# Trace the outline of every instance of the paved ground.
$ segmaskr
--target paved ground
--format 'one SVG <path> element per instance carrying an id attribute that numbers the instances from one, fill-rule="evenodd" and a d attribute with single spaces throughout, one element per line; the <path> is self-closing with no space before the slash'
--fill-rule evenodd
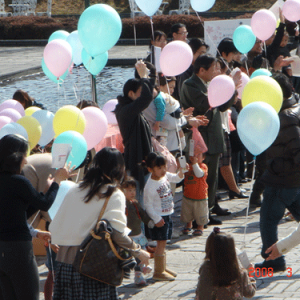
<path id="1" fill-rule="evenodd" d="M 32 73 L 33 71 L 41 68 L 41 59 L 42 61 L 44 47 L 0 47 L 0 79 L 8 78 L 17 74 L 23 74 L 23 75 Z M 145 58 L 147 55 L 148 46 L 116 46 L 109 50 L 109 65 L 120 65 L 133 64 L 137 58 Z"/>
<path id="2" fill-rule="evenodd" d="M 178 276 L 174 282 L 154 282 L 149 278 L 147 287 L 141 289 L 137 288 L 133 285 L 133 279 L 124 281 L 123 285 L 118 289 L 120 294 L 121 299 L 151 300 L 160 299 L 193 299 L 198 275 L 198 269 L 204 258 L 204 252 L 205 242 L 212 229 L 210 226 L 204 233 L 203 237 L 183 236 L 172 240 L 172 243 L 167 246 L 167 256 L 168 266 L 178 272 Z M 258 291 L 253 299 L 270 299 L 279 300 L 296 299 L 300 298 L 300 258 L 298 258 L 299 247 L 295 247 L 287 256 L 287 267 L 292 268 L 292 276 L 288 278 L 288 272 L 283 272 L 275 275 L 271 278 L 266 277 L 257 279 Z M 31 72 L 31 68 L 39 68 L 43 51 L 43 47 L 0 47 L 0 80 L 5 76 L 7 77 L 24 72 Z M 246 221 L 245 217 L 247 204 L 247 199 L 237 199 L 229 201 L 226 194 L 222 194 L 223 200 L 220 205 L 228 208 L 232 211 L 232 215 L 225 217 L 220 217 L 223 221 L 222 230 L 233 234 L 238 248 L 242 248 L 244 239 L 244 226 Z M 259 208 L 249 213 L 246 240 L 246 250 L 251 261 L 254 263 L 261 261 L 260 252 L 261 242 L 259 228 Z M 116 46 L 109 53 L 110 58 L 124 60 L 127 58 L 146 57 L 147 46 Z M 47 269 L 44 264 L 45 257 L 38 257 L 39 270 L 40 276 L 40 300 L 44 299 L 42 291 L 47 274 Z M 175 235 L 179 233 L 182 225 L 179 220 L 181 203 L 181 193 L 176 193 L 176 207 L 174 215 L 175 231 Z M 283 237 L 292 232 L 297 225 L 297 222 L 288 222 L 282 221 L 279 227 L 279 238 Z M 249 188 L 250 184 L 244 185 L 244 187 Z"/>

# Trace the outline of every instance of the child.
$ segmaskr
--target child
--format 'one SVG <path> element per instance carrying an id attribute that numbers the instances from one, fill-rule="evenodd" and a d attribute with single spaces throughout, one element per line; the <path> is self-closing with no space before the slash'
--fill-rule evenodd
<path id="1" fill-rule="evenodd" d="M 207 239 L 205 251 L 206 253 L 205 261 L 201 266 L 199 272 L 200 275 L 196 292 L 196 299 L 198 300 L 202 299 L 209 300 L 217 299 L 228 300 L 242 300 L 243 296 L 247 298 L 252 298 L 254 295 L 256 290 L 255 279 L 251 283 L 248 275 L 248 271 L 240 268 L 237 258 L 234 241 L 233 237 L 223 232 L 220 232 L 220 228 L 216 227 Z M 254 267 L 251 263 L 249 267 Z"/>
<path id="2" fill-rule="evenodd" d="M 156 109 L 156 121 L 153 127 L 156 132 L 157 137 L 159 142 L 165 147 L 167 143 L 168 130 L 161 127 L 161 122 L 166 114 L 168 114 L 178 120 L 176 120 L 178 127 L 177 131 L 179 136 L 182 151 L 185 147 L 185 139 L 183 131 L 181 129 L 181 123 L 180 119 L 182 116 L 182 111 L 180 107 L 179 101 L 178 101 L 171 96 L 174 91 L 176 79 L 175 77 L 166 77 L 161 73 L 158 74 L 160 83 L 160 91 L 156 97 L 155 96 L 154 102 Z"/>
<path id="3" fill-rule="evenodd" d="M 171 215 L 174 210 L 173 196 L 170 185 L 170 182 L 179 183 L 183 178 L 182 168 L 177 174 L 173 174 L 166 171 L 166 161 L 164 156 L 158 152 L 152 152 L 147 156 L 146 163 L 147 168 L 151 175 L 146 184 L 144 191 L 144 202 L 146 211 L 155 223 L 155 228 L 149 229 L 152 240 L 157 240 L 157 245 L 154 256 L 154 270 L 153 279 L 157 280 L 168 281 L 174 280 L 177 275 L 175 272 L 166 269 L 166 260 L 165 249 L 167 240 L 171 239 L 172 231 L 172 224 Z"/>
<path id="4" fill-rule="evenodd" d="M 153 228 L 155 224 L 148 215 L 135 198 L 136 194 L 136 182 L 133 178 L 128 176 L 122 185 L 122 189 L 126 198 L 126 207 L 127 223 L 127 227 L 132 230 L 129 235 L 135 243 L 139 244 L 144 250 L 148 242 L 147 238 L 143 235 L 141 228 L 141 222 L 144 222 L 149 228 Z M 145 286 L 146 282 L 143 276 L 140 266 L 135 266 L 135 276 L 134 281 L 136 285 L 141 286 Z M 152 269 L 143 268 L 143 272 L 146 273 Z"/>
<path id="5" fill-rule="evenodd" d="M 198 156 L 190 157 L 191 164 L 189 166 L 189 171 L 185 175 L 184 184 L 184 188 L 181 211 L 181 221 L 187 223 L 185 228 L 183 229 L 183 233 L 187 234 L 192 231 L 192 221 L 195 220 L 197 224 L 197 229 L 193 231 L 193 235 L 200 236 L 203 234 L 204 225 L 208 223 L 208 217 L 209 213 L 208 208 L 208 186 L 206 180 L 208 174 L 208 170 L 207 166 L 203 162 L 204 158 L 205 158 L 203 154 L 199 152 Z"/>

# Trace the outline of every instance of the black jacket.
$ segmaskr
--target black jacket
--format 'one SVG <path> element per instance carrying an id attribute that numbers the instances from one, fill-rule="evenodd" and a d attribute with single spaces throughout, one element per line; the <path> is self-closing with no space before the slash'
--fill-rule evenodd
<path id="1" fill-rule="evenodd" d="M 151 130 L 147 120 L 143 117 L 142 111 L 147 108 L 153 99 L 153 88 L 148 79 L 142 79 L 143 82 L 141 96 L 134 101 L 127 97 L 122 96 L 118 96 L 118 105 L 116 106 L 115 113 L 123 140 L 124 148 L 124 157 L 126 169 L 130 171 L 131 175 L 135 177 L 143 186 L 141 170 L 138 165 L 141 163 L 152 150 L 151 137 Z"/>
<path id="2" fill-rule="evenodd" d="M 261 179 L 266 186 L 270 186 L 290 188 L 300 187 L 300 107 L 294 95 L 292 97 L 284 101 L 280 113 L 279 111 L 280 127 L 279 133 L 273 144 L 267 150 L 267 154 L 268 160 L 267 165 L 267 169 L 264 173 Z"/>

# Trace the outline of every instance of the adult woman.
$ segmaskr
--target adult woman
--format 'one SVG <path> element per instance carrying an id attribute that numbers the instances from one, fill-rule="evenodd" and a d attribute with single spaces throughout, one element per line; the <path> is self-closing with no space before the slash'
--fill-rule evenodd
<path id="1" fill-rule="evenodd" d="M 42 109 L 46 109 L 41 103 L 37 103 L 34 98 L 30 97 L 27 92 L 24 91 L 20 89 L 18 89 L 14 94 L 12 99 L 16 100 L 21 103 L 25 110 L 26 109 L 32 106 L 36 106 Z"/>
<path id="2" fill-rule="evenodd" d="M 116 149 L 106 147 L 96 154 L 90 168 L 87 172 L 82 182 L 72 187 L 66 196 L 59 210 L 50 225 L 50 230 L 52 234 L 52 242 L 60 246 L 57 258 L 58 265 L 57 265 L 53 299 L 63 299 L 67 300 L 86 299 L 118 299 L 117 292 L 115 287 L 84 276 L 77 272 L 72 266 L 77 250 L 90 231 L 96 224 L 99 215 L 106 198 L 109 197 L 108 203 L 102 218 L 109 221 L 114 230 L 113 238 L 117 244 L 132 251 L 132 253 L 144 263 L 148 264 L 149 255 L 138 247 L 130 238 L 123 233 L 126 226 L 125 205 L 125 197 L 123 193 L 119 188 L 125 175 L 125 164 L 121 153 Z"/>
<path id="3" fill-rule="evenodd" d="M 69 172 L 66 168 L 57 170 L 54 178 L 47 180 L 51 185 L 45 195 L 37 192 L 26 178 L 20 175 L 22 169 L 26 162 L 26 156 L 28 148 L 28 142 L 21 137 L 14 135 L 6 135 L 0 141 L 0 193 L 1 197 L 0 206 L 0 279 L 2 294 L 4 299 L 17 300 L 39 300 L 39 278 L 37 265 L 33 253 L 32 244 L 32 240 L 26 220 L 26 211 L 29 205 L 33 206 L 44 211 L 48 210 L 54 201 L 59 185 L 60 181 L 65 179 L 69 176 Z"/>

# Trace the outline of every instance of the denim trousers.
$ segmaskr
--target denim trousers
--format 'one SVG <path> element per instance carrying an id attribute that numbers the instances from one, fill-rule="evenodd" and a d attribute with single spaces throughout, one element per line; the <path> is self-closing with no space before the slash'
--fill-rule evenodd
<path id="1" fill-rule="evenodd" d="M 263 196 L 263 200 L 260 212 L 260 229 L 262 241 L 262 249 L 261 254 L 263 258 L 269 257 L 268 254 L 265 254 L 266 249 L 278 241 L 278 225 L 284 214 L 286 208 L 291 212 L 295 219 L 299 222 L 300 220 L 300 187 L 294 188 L 267 187 L 265 188 Z"/>

